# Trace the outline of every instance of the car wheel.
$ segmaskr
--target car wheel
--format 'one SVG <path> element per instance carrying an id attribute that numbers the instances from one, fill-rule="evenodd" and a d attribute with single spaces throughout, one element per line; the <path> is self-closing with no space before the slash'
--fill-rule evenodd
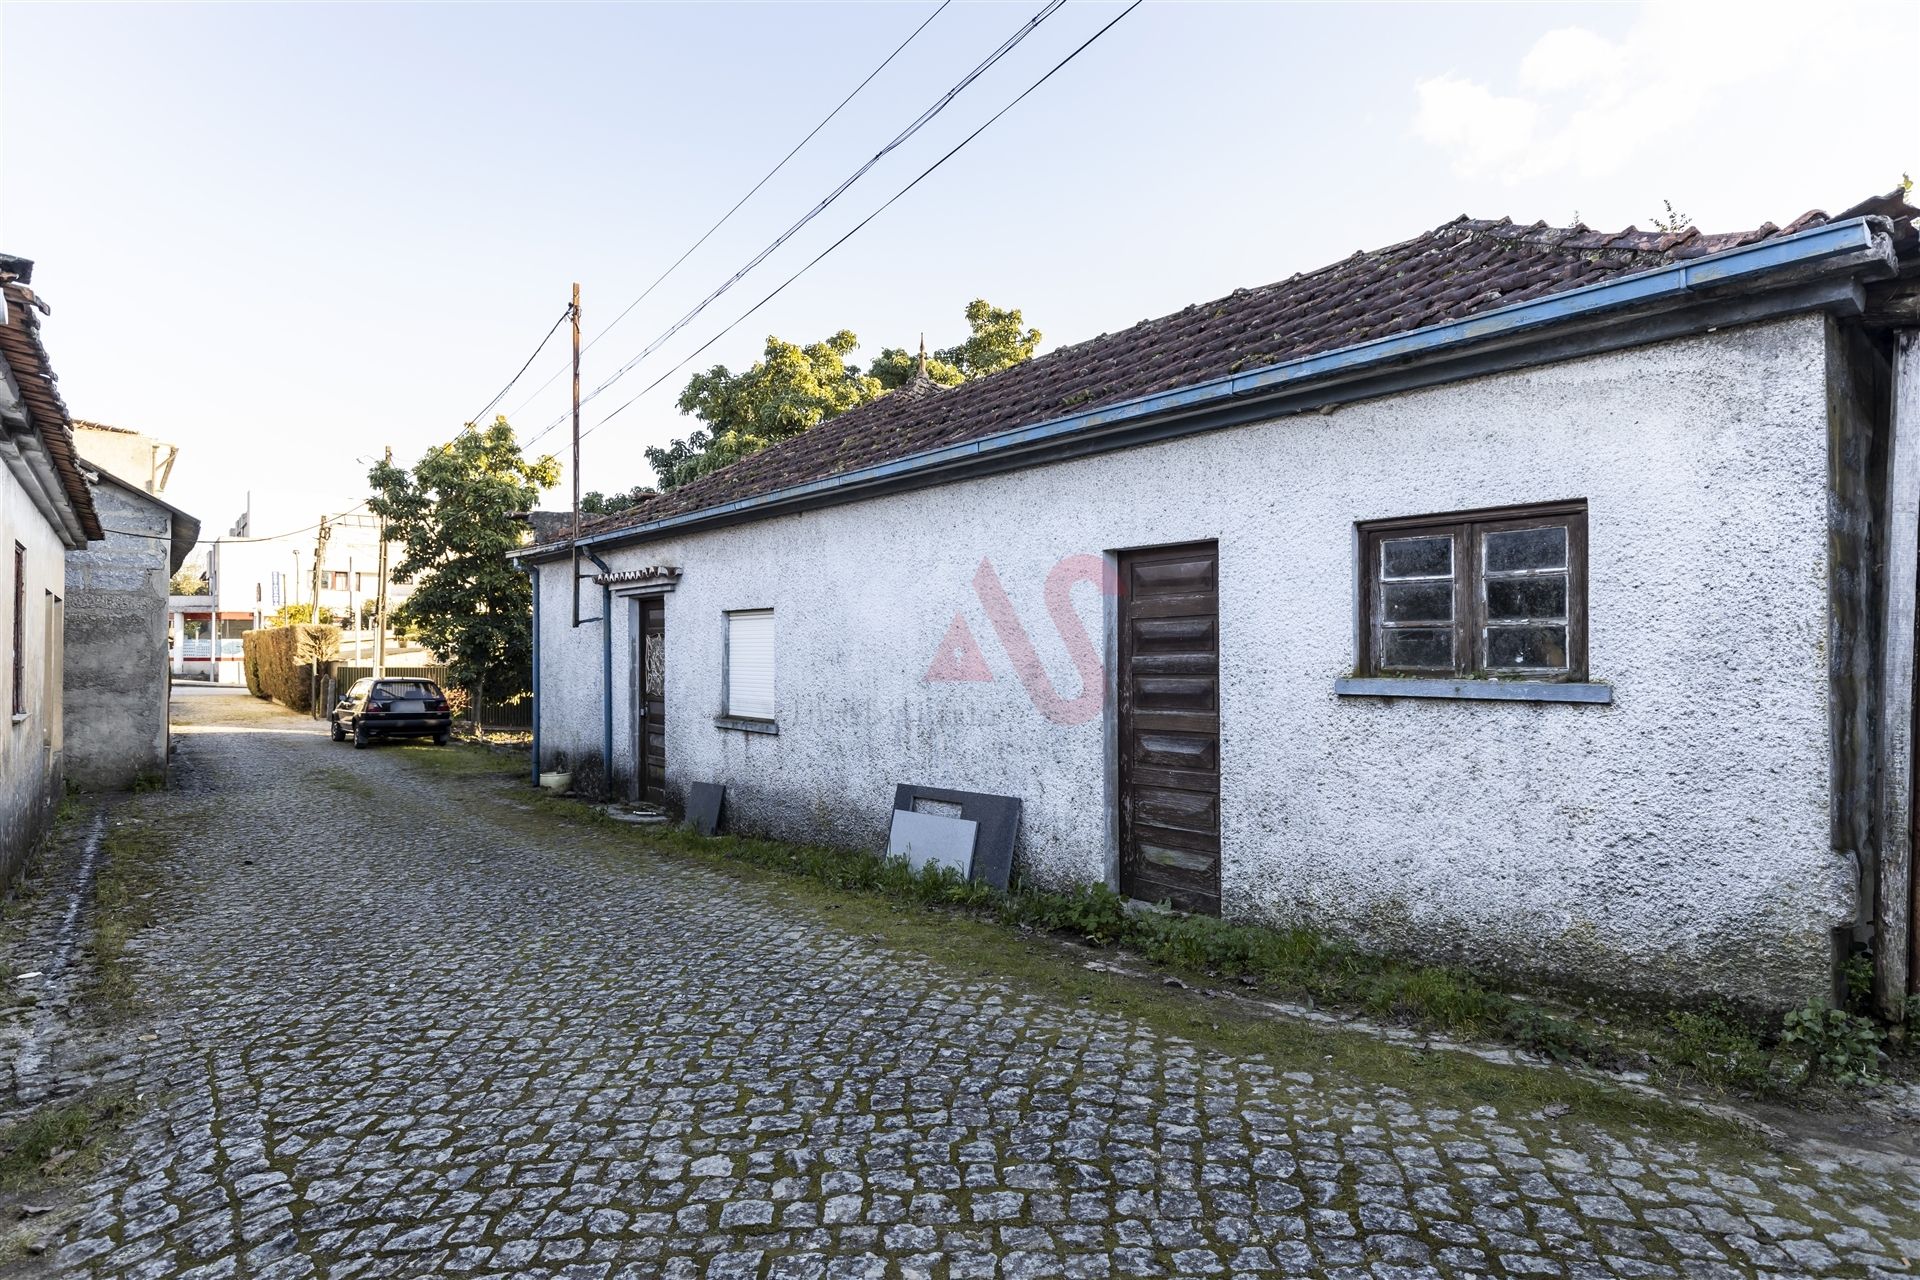
<path id="1" fill-rule="evenodd" d="M 448 745 L 450 738 L 450 732 L 443 731 L 433 734 L 433 740 L 434 744 L 440 746 Z"/>
<path id="2" fill-rule="evenodd" d="M 331 731 L 331 740 L 336 743 L 345 741 L 347 736 L 346 732 L 336 718 L 331 723 L 330 727 Z"/>
<path id="3" fill-rule="evenodd" d="M 370 745 L 370 739 L 364 727 L 356 721 L 353 727 L 352 738 L 354 749 L 363 749 Z"/>

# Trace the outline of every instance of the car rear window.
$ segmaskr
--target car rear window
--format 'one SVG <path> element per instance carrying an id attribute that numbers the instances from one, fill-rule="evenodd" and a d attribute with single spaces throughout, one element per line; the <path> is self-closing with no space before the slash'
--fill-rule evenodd
<path id="1" fill-rule="evenodd" d="M 378 682 L 377 692 L 386 697 L 397 699 L 437 699 L 443 696 L 440 689 L 434 682 L 422 680 L 390 680 Z"/>

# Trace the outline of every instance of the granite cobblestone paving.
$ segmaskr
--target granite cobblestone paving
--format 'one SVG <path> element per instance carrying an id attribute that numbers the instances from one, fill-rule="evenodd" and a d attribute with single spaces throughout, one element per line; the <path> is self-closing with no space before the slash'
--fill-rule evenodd
<path id="1" fill-rule="evenodd" d="M 686 861 L 607 850 L 596 832 L 451 793 L 406 751 L 336 748 L 311 723 L 246 698 L 182 699 L 181 788 L 136 800 L 170 829 L 192 832 L 171 856 L 169 912 L 138 944 L 156 1009 L 137 1069 L 144 1106 L 123 1149 L 83 1190 L 87 1208 L 50 1256 L 60 1274 L 133 1280 L 408 1276 L 831 1280 L 1099 1280 L 1118 1276 L 1559 1277 L 1911 1276 L 1920 1245 L 1914 1187 L 1811 1166 L 1755 1145 L 1741 1156 L 1665 1138 L 1433 1102 L 1381 1083 L 1217 1053 L 1105 1012 L 1050 1003 L 1008 979 L 961 971 L 828 925 L 778 895 Z"/>

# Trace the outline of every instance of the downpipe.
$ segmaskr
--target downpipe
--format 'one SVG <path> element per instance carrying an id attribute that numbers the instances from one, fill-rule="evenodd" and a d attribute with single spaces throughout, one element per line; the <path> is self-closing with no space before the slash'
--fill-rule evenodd
<path id="1" fill-rule="evenodd" d="M 615 799 L 613 780 L 613 690 L 612 677 L 613 661 L 612 648 L 611 585 L 603 582 L 601 623 L 603 628 L 603 735 L 602 772 L 608 801 Z M 603 575 L 612 574 L 611 566 L 591 549 L 582 548 L 584 553 Z"/>
<path id="2" fill-rule="evenodd" d="M 541 678 L 540 645 L 541 632 L 540 611 L 541 595 L 539 565 L 523 565 L 529 575 L 532 588 L 532 720 L 531 781 L 537 788 L 540 781 L 541 700 L 540 691 Z"/>

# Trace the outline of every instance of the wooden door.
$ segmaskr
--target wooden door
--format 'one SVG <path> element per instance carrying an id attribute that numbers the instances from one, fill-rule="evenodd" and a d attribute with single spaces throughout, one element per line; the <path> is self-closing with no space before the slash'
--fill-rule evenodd
<path id="1" fill-rule="evenodd" d="M 1120 890 L 1124 895 L 1148 902 L 1168 901 L 1178 909 L 1218 915 L 1220 908 L 1218 545 L 1205 543 L 1129 552 L 1121 554 L 1117 668 L 1120 834 Z"/>
<path id="2" fill-rule="evenodd" d="M 634 700 L 635 752 L 635 799 L 658 804 L 665 804 L 666 736 L 664 691 L 666 658 L 664 599 L 660 597 L 636 598 L 633 633 L 635 637 Z"/>

